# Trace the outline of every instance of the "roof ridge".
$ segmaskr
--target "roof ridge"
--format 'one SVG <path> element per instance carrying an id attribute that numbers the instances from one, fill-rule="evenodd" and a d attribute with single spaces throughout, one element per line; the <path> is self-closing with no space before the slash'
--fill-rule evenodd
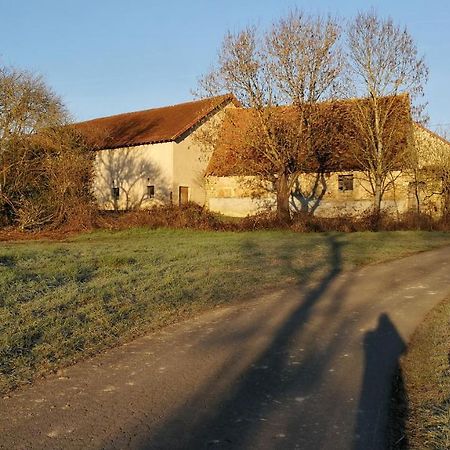
<path id="1" fill-rule="evenodd" d="M 313 103 L 318 106 L 325 106 L 346 103 L 344 104 L 353 103 L 367 101 L 371 97 L 349 97 L 347 98 L 334 98 L 322 100 Z M 386 99 L 393 98 L 397 99 L 408 98 L 410 97 L 409 93 L 405 92 L 403 93 L 393 94 L 380 97 L 380 99 Z M 281 104 L 269 106 L 264 107 L 263 109 L 289 109 L 295 106 L 292 102 L 289 104 Z M 240 110 L 244 110 L 249 111 L 257 109 L 256 107 L 244 107 L 240 105 L 240 106 L 235 109 Z M 231 94 L 232 98 L 234 96 Z M 307 104 L 307 102 L 304 103 Z"/>
<path id="2" fill-rule="evenodd" d="M 105 116 L 89 119 L 74 123 L 73 125 L 83 124 L 88 123 L 94 121 L 113 118 L 124 117 L 129 115 L 143 113 L 160 110 L 178 107 L 180 106 L 191 105 L 197 103 L 205 102 L 209 101 L 213 101 L 221 99 L 225 100 L 225 99 L 229 98 L 230 100 L 235 99 L 234 95 L 230 93 L 216 96 L 203 98 L 201 99 L 195 100 L 169 105 L 152 108 L 142 110 L 132 111 Z"/>
<path id="3" fill-rule="evenodd" d="M 233 94 L 225 94 L 225 95 L 208 98 L 211 100 L 217 100 L 221 99 L 221 101 L 213 104 L 208 108 L 203 111 L 193 120 L 189 123 L 181 130 L 172 137 L 172 141 L 177 139 L 197 124 L 202 119 L 225 103 L 225 101 L 237 101 Z"/>

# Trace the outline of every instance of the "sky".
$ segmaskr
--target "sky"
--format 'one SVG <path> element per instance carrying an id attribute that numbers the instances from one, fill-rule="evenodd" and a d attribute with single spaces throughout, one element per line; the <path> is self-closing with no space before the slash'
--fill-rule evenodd
<path id="1" fill-rule="evenodd" d="M 430 75 L 426 90 L 430 129 L 450 124 L 450 0 L 297 0 L 97 0 L 0 0 L 1 21 L 0 34 L 0 65 L 10 65 L 42 74 L 49 86 L 61 96 L 75 120 L 81 120 L 178 103 L 191 100 L 198 78 L 208 71 L 217 58 L 217 52 L 227 30 L 236 31 L 250 24 L 266 26 L 295 7 L 309 13 L 330 14 L 349 19 L 359 11 L 373 9 L 382 16 L 391 16 L 398 24 L 406 26 L 414 38 L 430 69 Z"/>

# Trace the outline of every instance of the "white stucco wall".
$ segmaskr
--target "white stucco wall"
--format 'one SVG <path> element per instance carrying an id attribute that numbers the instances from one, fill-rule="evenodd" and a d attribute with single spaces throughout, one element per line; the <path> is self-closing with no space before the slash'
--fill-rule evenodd
<path id="1" fill-rule="evenodd" d="M 94 192 L 100 207 L 104 209 L 127 209 L 148 206 L 157 202 L 168 201 L 173 187 L 173 142 L 103 150 L 96 151 L 95 168 Z M 155 185 L 155 199 L 148 199 L 147 194 L 147 185 Z M 120 191 L 119 199 L 116 203 L 112 196 L 113 183 Z"/>
<path id="2" fill-rule="evenodd" d="M 174 203 L 178 204 L 179 186 L 187 186 L 189 190 L 189 200 L 204 206 L 207 200 L 206 195 L 204 173 L 209 160 L 191 134 L 182 141 L 174 144 L 173 155 L 174 153 L 173 164 L 173 199 Z"/>
<path id="3" fill-rule="evenodd" d="M 230 103 L 224 108 L 216 113 L 191 133 L 178 142 L 174 143 L 173 174 L 173 198 L 175 203 L 178 204 L 178 195 L 180 186 L 187 186 L 189 189 L 189 200 L 211 208 L 207 191 L 207 181 L 205 178 L 205 173 L 211 154 L 205 147 L 204 140 L 204 135 L 208 136 L 207 141 L 211 138 L 211 134 L 218 130 L 224 116 L 225 110 L 229 108 L 235 108 L 234 104 Z"/>
<path id="4" fill-rule="evenodd" d="M 179 186 L 188 187 L 189 200 L 208 207 L 208 198 L 206 192 L 204 175 L 210 156 L 205 151 L 197 137 L 212 127 L 218 130 L 218 125 L 223 118 L 223 109 L 235 106 L 230 104 L 211 117 L 193 132 L 189 133 L 177 142 L 173 142 L 142 145 L 131 147 L 102 150 L 96 152 L 94 191 L 101 209 L 127 209 L 139 207 L 147 207 L 159 202 L 166 202 L 171 200 L 174 204 L 178 204 Z M 155 199 L 151 200 L 147 198 L 147 185 L 155 185 Z M 120 190 L 119 200 L 115 202 L 112 195 L 113 182 Z"/>

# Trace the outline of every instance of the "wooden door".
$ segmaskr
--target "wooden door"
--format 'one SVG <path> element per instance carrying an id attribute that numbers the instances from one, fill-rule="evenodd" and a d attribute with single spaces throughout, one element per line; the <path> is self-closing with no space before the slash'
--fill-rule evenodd
<path id="1" fill-rule="evenodd" d="M 179 186 L 179 205 L 181 206 L 187 204 L 189 200 L 189 188 L 185 186 Z"/>

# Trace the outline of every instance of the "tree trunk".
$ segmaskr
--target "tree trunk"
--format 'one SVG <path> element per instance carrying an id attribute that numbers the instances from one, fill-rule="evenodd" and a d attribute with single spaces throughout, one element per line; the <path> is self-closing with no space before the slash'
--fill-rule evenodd
<path id="1" fill-rule="evenodd" d="M 381 187 L 381 183 L 376 182 L 375 186 L 374 199 L 374 213 L 375 215 L 379 215 L 381 210 L 381 205 L 382 195 L 381 191 L 382 191 Z"/>
<path id="2" fill-rule="evenodd" d="M 380 129 L 380 114 L 377 94 L 372 94 L 374 118 L 374 124 L 375 154 L 375 167 L 374 180 L 375 184 L 374 197 L 374 206 L 373 210 L 374 228 L 378 229 L 380 220 L 380 216 L 382 195 L 382 179 L 381 175 L 385 161 L 384 162 L 383 147 L 383 140 L 382 133 Z"/>
<path id="3" fill-rule="evenodd" d="M 450 219 L 450 176 L 446 174 L 443 178 L 443 215 L 446 220 Z"/>
<path id="4" fill-rule="evenodd" d="M 375 180 L 374 205 L 373 203 L 373 226 L 374 230 L 378 230 L 380 224 L 381 214 L 382 189 L 381 181 L 379 180 Z"/>
<path id="5" fill-rule="evenodd" d="M 416 203 L 416 213 L 418 219 L 420 217 L 421 209 L 421 202 L 419 188 L 418 182 L 416 180 L 414 187 L 414 191 Z"/>
<path id="6" fill-rule="evenodd" d="M 279 176 L 275 184 L 276 188 L 277 202 L 277 217 L 280 223 L 285 224 L 289 224 L 291 221 L 290 208 L 289 206 L 290 192 L 288 184 L 288 179 L 286 174 L 282 172 Z"/>

